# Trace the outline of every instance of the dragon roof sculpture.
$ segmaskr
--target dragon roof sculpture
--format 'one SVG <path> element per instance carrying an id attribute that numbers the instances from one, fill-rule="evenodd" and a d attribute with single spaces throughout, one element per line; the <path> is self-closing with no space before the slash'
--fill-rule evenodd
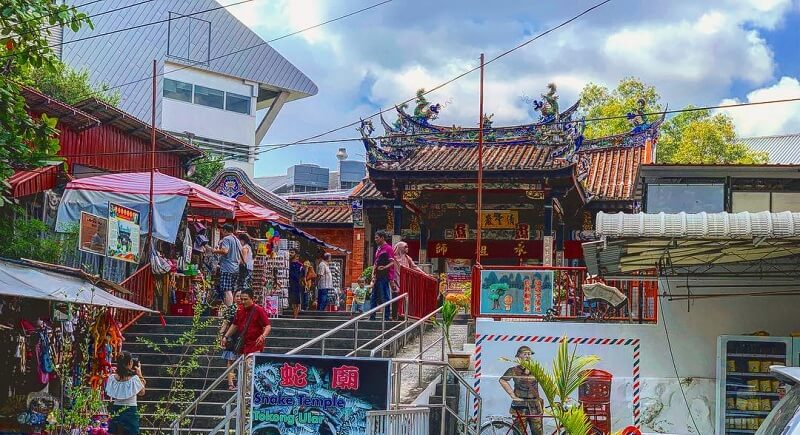
<path id="1" fill-rule="evenodd" d="M 577 102 L 560 113 L 556 85 L 551 83 L 540 99 L 532 101 L 533 109 L 540 113 L 539 120 L 529 124 L 501 127 L 494 127 L 491 114 L 484 117 L 484 171 L 537 171 L 561 169 L 571 166 L 576 167 L 576 177 L 580 182 L 588 178 L 599 153 L 622 149 L 643 148 L 648 140 L 655 141 L 663 116 L 651 123 L 645 114 L 643 100 L 627 117 L 633 126 L 629 132 L 601 138 L 584 139 L 585 120 L 576 117 L 579 106 Z M 367 153 L 367 163 L 371 170 L 395 172 L 443 171 L 452 172 L 475 171 L 477 167 L 475 153 L 478 143 L 479 127 L 444 126 L 433 124 L 442 109 L 441 105 L 428 102 L 423 91 L 419 89 L 413 114 L 406 113 L 406 105 L 396 107 L 397 118 L 391 125 L 381 114 L 380 118 L 385 134 L 381 137 L 372 137 L 375 130 L 371 120 L 362 120 L 359 128 Z M 637 169 L 645 153 L 626 153 L 640 160 L 635 163 Z"/>

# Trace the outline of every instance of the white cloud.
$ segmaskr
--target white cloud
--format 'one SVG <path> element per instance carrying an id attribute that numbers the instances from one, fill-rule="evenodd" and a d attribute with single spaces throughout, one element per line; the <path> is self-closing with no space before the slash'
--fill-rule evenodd
<path id="1" fill-rule="evenodd" d="M 730 95 L 733 84 L 772 89 L 778 62 L 764 36 L 766 31 L 780 27 L 792 4 L 792 0 L 677 0 L 640 3 L 633 0 L 612 3 L 487 66 L 485 111 L 495 114 L 495 125 L 530 122 L 529 110 L 519 97 L 525 95 L 537 97 L 551 81 L 558 83 L 562 106 L 571 105 L 587 81 L 613 86 L 622 78 L 633 75 L 655 86 L 669 107 L 712 104 Z M 578 13 L 591 4 L 586 0 L 571 2 L 546 2 L 533 8 L 529 2 L 485 2 L 481 0 L 445 0 L 424 3 L 424 13 L 420 13 L 419 2 L 394 2 L 276 43 L 274 47 L 314 80 L 321 90 L 316 96 L 287 104 L 266 137 L 266 143 L 289 142 L 343 125 L 412 97 L 419 87 L 431 88 L 476 65 L 479 52 L 485 52 L 489 58 Z M 266 39 L 329 19 L 371 4 L 374 0 L 343 2 L 320 0 L 262 0 L 251 3 L 260 9 L 245 18 Z M 477 71 L 430 95 L 428 100 L 445 104 L 439 124 L 474 125 L 477 119 L 478 90 Z M 284 172 L 286 166 L 313 155 L 319 164 L 334 165 L 337 144 L 289 148 L 273 153 L 258 165 L 257 174 Z M 351 156 L 363 151 L 358 143 L 347 146 Z M 352 127 L 329 137 L 353 137 Z"/>
<path id="2" fill-rule="evenodd" d="M 722 110 L 733 118 L 738 135 L 742 137 L 748 137 L 800 132 L 800 102 L 779 103 L 726 109 Z M 782 77 L 778 82 L 771 86 L 755 90 L 747 94 L 746 102 L 759 102 L 784 99 L 800 98 L 800 82 L 797 78 L 787 77 Z M 724 99 L 719 105 L 725 105 L 741 103 L 740 99 Z"/>
<path id="3" fill-rule="evenodd" d="M 710 83 L 719 87 L 727 87 L 734 79 L 744 79 L 757 85 L 771 79 L 774 67 L 771 50 L 755 30 L 746 30 L 730 16 L 719 11 L 709 11 L 694 21 L 684 21 L 659 25 L 644 24 L 622 29 L 607 38 L 602 49 L 608 60 L 615 60 L 618 66 L 627 68 L 634 74 L 650 80 L 662 80 L 703 83 L 704 87 Z"/>

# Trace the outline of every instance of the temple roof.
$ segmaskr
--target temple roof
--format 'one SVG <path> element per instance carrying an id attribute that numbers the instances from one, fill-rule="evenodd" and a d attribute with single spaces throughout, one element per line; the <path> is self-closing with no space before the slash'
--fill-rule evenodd
<path id="1" fill-rule="evenodd" d="M 293 223 L 302 225 L 317 224 L 348 224 L 352 225 L 352 212 L 349 202 L 345 201 L 300 201 L 296 202 L 292 201 L 295 212 Z"/>
<path id="2" fill-rule="evenodd" d="M 206 186 L 217 193 L 236 199 L 241 196 L 245 196 L 259 205 L 278 213 L 288 220 L 293 215 L 294 211 L 289 202 L 275 194 L 266 190 L 259 186 L 250 179 L 245 172 L 237 168 L 227 168 L 218 173 Z"/>
<path id="3" fill-rule="evenodd" d="M 560 113 L 554 85 L 549 85 L 550 92 L 542 95 L 543 101 L 533 101 L 534 108 L 542 113 L 540 119 L 532 124 L 504 127 L 493 127 L 490 115 L 484 118 L 483 145 L 483 164 L 484 176 L 506 179 L 517 171 L 521 177 L 540 176 L 572 177 L 582 184 L 588 194 L 599 199 L 616 200 L 632 200 L 639 165 L 651 156 L 643 150 L 648 142 L 654 146 L 664 116 L 649 123 L 641 101 L 639 108 L 626 115 L 633 126 L 627 133 L 587 140 L 583 135 L 585 120 L 573 120 L 578 108 L 577 103 Z M 374 129 L 370 120 L 364 120 L 359 128 L 367 153 L 367 165 L 372 181 L 383 180 L 381 185 L 394 180 L 417 180 L 428 177 L 433 180 L 441 177 L 471 179 L 478 170 L 478 128 L 444 127 L 430 123 L 439 113 L 440 105 L 429 105 L 422 94 L 418 94 L 418 104 L 412 116 L 401 107 L 396 108 L 399 117 L 393 125 L 380 118 L 386 133 L 382 137 L 372 137 Z"/>

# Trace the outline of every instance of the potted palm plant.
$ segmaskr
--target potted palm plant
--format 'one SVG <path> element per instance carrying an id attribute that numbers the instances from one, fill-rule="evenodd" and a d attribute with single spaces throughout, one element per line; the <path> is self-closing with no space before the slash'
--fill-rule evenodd
<path id="1" fill-rule="evenodd" d="M 442 319 L 441 322 L 435 322 L 442 328 L 444 337 L 448 348 L 448 362 L 453 369 L 461 370 L 465 370 L 469 368 L 470 353 L 455 353 L 452 348 L 451 333 L 451 327 L 458 311 L 458 306 L 454 303 L 450 301 L 444 301 L 440 314 Z"/>
<path id="2" fill-rule="evenodd" d="M 587 435 L 591 433 L 592 426 L 582 407 L 570 397 L 586 380 L 589 367 L 597 363 L 600 359 L 594 355 L 576 355 L 577 346 L 571 353 L 569 350 L 566 337 L 562 337 L 556 356 L 553 361 L 552 373 L 548 372 L 541 363 L 533 359 L 503 359 L 517 364 L 522 367 L 535 378 L 546 398 L 549 407 L 545 412 L 553 417 L 556 423 L 556 433 L 560 434 L 565 433 L 571 435 Z"/>

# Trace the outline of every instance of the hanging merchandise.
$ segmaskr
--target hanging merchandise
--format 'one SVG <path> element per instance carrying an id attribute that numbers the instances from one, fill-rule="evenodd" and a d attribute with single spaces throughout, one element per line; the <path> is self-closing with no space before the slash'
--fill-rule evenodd
<path id="1" fill-rule="evenodd" d="M 89 382 L 92 388 L 99 389 L 104 385 L 105 380 L 111 372 L 112 362 L 121 350 L 122 340 L 123 340 L 121 332 L 110 311 L 106 310 L 97 314 L 90 328 L 91 338 L 92 345 L 90 349 L 93 353 L 91 357 L 90 365 Z"/>

